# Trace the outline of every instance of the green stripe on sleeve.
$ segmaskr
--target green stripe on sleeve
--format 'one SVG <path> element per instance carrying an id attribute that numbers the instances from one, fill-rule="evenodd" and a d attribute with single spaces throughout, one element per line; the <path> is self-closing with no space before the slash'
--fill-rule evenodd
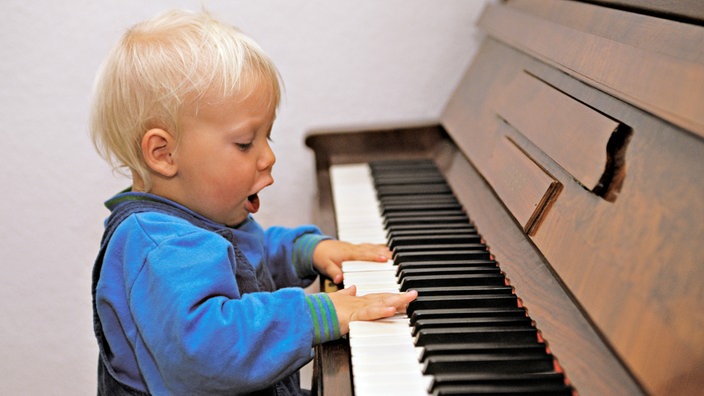
<path id="1" fill-rule="evenodd" d="M 292 261 L 295 269 L 298 276 L 303 279 L 317 276 L 317 273 L 314 268 L 313 263 L 313 253 L 318 243 L 323 240 L 330 239 L 330 237 L 316 234 L 303 234 L 296 239 L 294 243 L 294 248 L 292 254 Z"/>
<path id="2" fill-rule="evenodd" d="M 336 339 L 340 337 L 339 323 L 337 317 L 334 306 L 329 296 L 325 293 L 318 293 L 307 295 L 306 298 L 311 315 L 313 326 L 313 341 L 315 345 Z"/>

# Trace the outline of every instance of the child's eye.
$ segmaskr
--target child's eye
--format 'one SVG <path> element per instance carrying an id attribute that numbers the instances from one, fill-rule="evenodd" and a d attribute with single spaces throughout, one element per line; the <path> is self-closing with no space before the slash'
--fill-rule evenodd
<path id="1" fill-rule="evenodd" d="M 251 143 L 236 143 L 236 146 L 242 151 L 248 151 L 254 145 Z"/>

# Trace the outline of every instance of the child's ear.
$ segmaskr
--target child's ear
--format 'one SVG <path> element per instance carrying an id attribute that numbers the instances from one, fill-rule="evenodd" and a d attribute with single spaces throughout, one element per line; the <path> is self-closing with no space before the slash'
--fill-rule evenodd
<path id="1" fill-rule="evenodd" d="M 141 143 L 142 153 L 145 161 L 149 168 L 153 171 L 165 177 L 171 177 L 175 175 L 177 170 L 176 162 L 172 156 L 176 147 L 176 140 L 170 133 L 162 129 L 155 128 L 147 131 L 143 137 Z"/>

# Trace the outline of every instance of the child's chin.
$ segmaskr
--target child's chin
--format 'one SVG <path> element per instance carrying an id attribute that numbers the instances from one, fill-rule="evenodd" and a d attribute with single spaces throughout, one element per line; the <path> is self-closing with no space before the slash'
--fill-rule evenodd
<path id="1" fill-rule="evenodd" d="M 249 214 L 248 212 L 244 212 L 244 213 L 231 216 L 229 220 L 226 224 L 227 226 L 232 227 L 236 227 L 242 224 L 248 218 Z"/>

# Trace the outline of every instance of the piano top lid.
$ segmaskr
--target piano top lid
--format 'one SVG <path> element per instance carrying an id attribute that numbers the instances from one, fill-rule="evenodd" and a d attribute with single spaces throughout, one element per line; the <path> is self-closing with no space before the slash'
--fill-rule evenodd
<path id="1" fill-rule="evenodd" d="M 588 2 L 596 4 L 602 4 L 610 7 L 647 15 L 657 16 L 662 18 L 700 25 L 704 24 L 704 3 L 700 0 L 683 0 L 673 1 L 651 0 L 592 0 Z"/>
<path id="2" fill-rule="evenodd" d="M 538 3 L 530 0 L 514 0 L 502 5 L 488 5 L 478 21 L 479 26 L 493 38 L 541 60 L 586 83 L 625 101 L 701 137 L 704 137 L 704 44 L 704 27 L 696 25 L 576 2 L 551 0 Z"/>

